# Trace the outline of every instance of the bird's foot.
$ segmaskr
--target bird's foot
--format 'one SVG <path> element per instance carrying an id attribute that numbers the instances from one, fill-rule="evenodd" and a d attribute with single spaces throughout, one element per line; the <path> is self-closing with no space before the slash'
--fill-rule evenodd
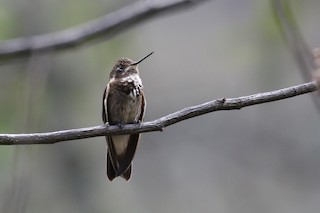
<path id="1" fill-rule="evenodd" d="M 123 128 L 125 124 L 123 123 L 118 123 L 117 125 L 119 129 L 123 129 Z"/>
<path id="2" fill-rule="evenodd" d="M 139 124 L 139 125 L 143 122 L 140 120 L 136 121 L 135 120 L 134 124 Z"/>

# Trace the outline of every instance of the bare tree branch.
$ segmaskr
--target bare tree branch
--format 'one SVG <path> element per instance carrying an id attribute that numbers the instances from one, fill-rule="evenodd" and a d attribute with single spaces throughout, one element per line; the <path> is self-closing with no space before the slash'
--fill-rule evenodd
<path id="1" fill-rule="evenodd" d="M 208 0 L 148 0 L 146 1 L 140 1 L 124 7 L 103 17 L 73 28 L 67 29 L 62 31 L 39 35 L 27 38 L 19 38 L 6 41 L 0 43 L 0 60 L 11 59 L 18 57 L 30 55 L 33 51 L 60 50 L 64 50 L 85 44 L 92 40 L 113 35 L 119 32 L 156 15 L 160 14 L 180 8 L 193 6 Z"/>
<path id="2" fill-rule="evenodd" d="M 119 127 L 103 125 L 84 128 L 65 130 L 53 132 L 24 134 L 0 134 L 0 145 L 36 144 L 53 144 L 59 142 L 107 135 L 116 134 L 125 134 L 142 132 L 161 131 L 166 127 L 182 121 L 208 113 L 216 111 L 240 109 L 244 107 L 265 103 L 279 100 L 293 97 L 318 90 L 318 85 L 316 81 L 311 82 L 279 90 L 235 98 L 225 98 L 209 101 L 209 102 L 194 106 L 185 108 L 181 110 L 155 120 L 138 124 L 129 124 L 120 129 Z"/>

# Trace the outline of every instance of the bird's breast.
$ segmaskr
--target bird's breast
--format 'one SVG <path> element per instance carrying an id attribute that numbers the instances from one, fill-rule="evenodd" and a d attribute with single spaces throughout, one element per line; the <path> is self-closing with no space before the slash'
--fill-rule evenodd
<path id="1" fill-rule="evenodd" d="M 143 96 L 142 95 L 143 91 L 142 90 L 142 86 L 137 86 L 131 82 L 122 82 L 122 84 L 114 85 L 110 85 L 108 101 L 108 106 L 109 122 L 110 124 L 127 123 L 133 123 L 137 121 L 141 113 L 142 101 Z"/>

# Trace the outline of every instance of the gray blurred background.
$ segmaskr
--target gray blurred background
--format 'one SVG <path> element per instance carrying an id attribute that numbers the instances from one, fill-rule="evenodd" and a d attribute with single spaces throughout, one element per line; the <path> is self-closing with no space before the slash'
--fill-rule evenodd
<path id="1" fill-rule="evenodd" d="M 143 134 L 134 162 L 132 179 L 128 183 L 119 178 L 109 183 L 105 173 L 105 139 L 101 137 L 61 143 L 53 145 L 0 146 L 0 212 L 60 213 L 75 212 L 101 212 L 161 213 L 165 212 L 274 213 L 312 213 L 320 210 L 320 117 L 308 94 L 276 102 L 245 108 L 239 111 L 216 112 L 182 122 L 167 128 L 163 131 Z M 139 66 L 148 104 L 145 120 L 149 121 L 186 107 L 223 97 L 237 97 L 292 86 L 303 82 L 298 69 L 287 48 L 275 23 L 270 1 L 242 0 L 217 0 L 202 4 L 198 7 L 167 14 L 144 22 L 108 40 L 96 42 L 77 48 L 59 53 L 35 54 L 31 57 L 0 64 L 0 133 L 42 132 L 99 125 L 101 121 L 101 103 L 103 91 L 110 71 L 118 57 L 128 57 L 136 60 L 154 50 L 154 55 Z M 0 39 L 5 40 L 17 37 L 42 34 L 72 27 L 102 16 L 135 1 L 97 0 L 84 1 L 74 0 L 0 0 Z M 316 0 L 290 1 L 301 31 L 310 47 L 318 47 L 320 42 L 319 17 L 320 1 Z"/>

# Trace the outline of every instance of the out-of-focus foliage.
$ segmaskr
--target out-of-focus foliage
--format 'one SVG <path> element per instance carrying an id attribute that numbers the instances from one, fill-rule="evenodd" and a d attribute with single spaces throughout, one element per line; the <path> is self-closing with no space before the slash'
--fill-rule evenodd
<path id="1" fill-rule="evenodd" d="M 110 184 L 105 175 L 105 142 L 103 137 L 52 145 L 34 146 L 0 147 L 0 212 L 55 212 L 203 212 L 235 212 L 239 213 L 274 212 L 314 212 L 319 209 L 320 185 L 320 169 L 319 117 L 309 97 L 305 95 L 291 99 L 247 108 L 239 111 L 218 112 L 183 122 L 168 128 L 163 132 L 143 134 L 140 145 L 134 160 L 133 175 L 130 183 L 118 178 Z M 299 72 L 285 45 L 275 22 L 269 1 L 232 0 L 227 1 L 212 1 L 194 9 L 147 21 L 107 41 L 84 46 L 69 51 L 42 55 L 35 54 L 30 58 L 15 61 L 0 65 L 0 133 L 11 133 L 48 131 L 96 125 L 101 123 L 101 106 L 102 92 L 108 80 L 109 72 L 117 58 L 125 56 L 135 60 L 154 50 L 154 55 L 139 66 L 148 102 L 145 120 L 151 120 L 185 107 L 221 97 L 234 97 L 291 86 L 302 82 Z M 2 40 L 45 33 L 68 28 L 101 16 L 131 2 L 127 1 L 25 0 L 0 0 L 0 36 Z M 318 26 L 320 2 L 316 0 L 291 1 L 295 17 L 308 44 L 313 47 L 319 46 L 320 33 Z"/>

